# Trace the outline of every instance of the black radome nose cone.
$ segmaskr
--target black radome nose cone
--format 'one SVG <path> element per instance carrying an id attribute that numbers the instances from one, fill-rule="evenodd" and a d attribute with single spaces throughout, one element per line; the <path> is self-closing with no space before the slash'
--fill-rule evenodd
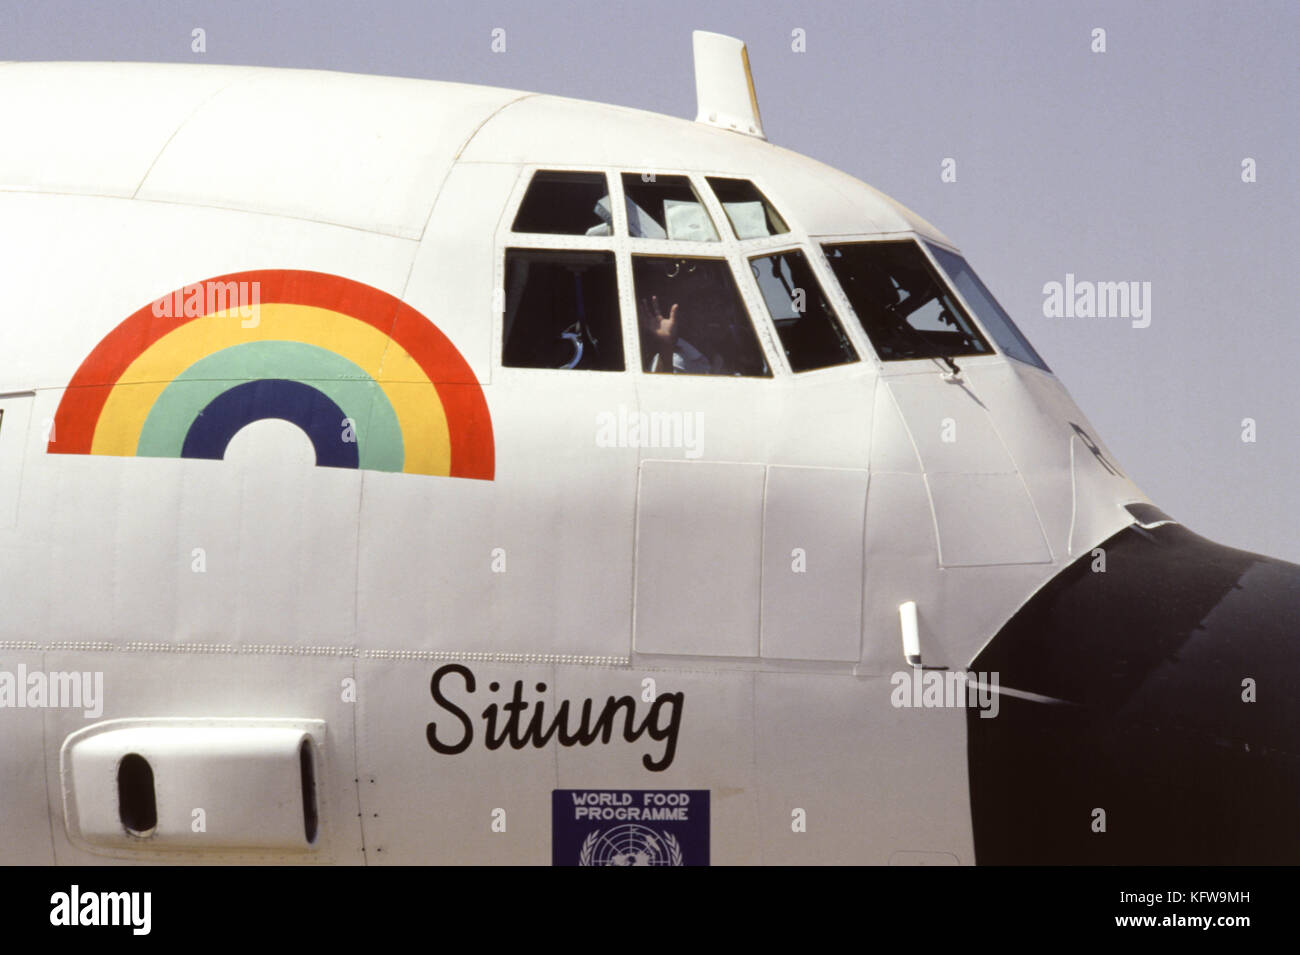
<path id="1" fill-rule="evenodd" d="M 1085 555 L 1036 594 L 971 664 L 975 671 L 996 673 L 1003 693 L 997 717 L 983 720 L 974 709 L 967 718 L 971 798 L 977 862 L 997 864 L 1300 864 L 1300 566 L 1215 544 L 1175 524 L 1147 529 L 1132 525 L 1103 544 L 1104 572 L 1093 554 Z"/>

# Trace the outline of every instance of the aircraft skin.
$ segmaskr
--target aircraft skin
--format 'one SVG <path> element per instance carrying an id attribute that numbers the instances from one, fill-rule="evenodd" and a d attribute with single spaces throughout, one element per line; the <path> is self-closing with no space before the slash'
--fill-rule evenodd
<path id="1" fill-rule="evenodd" d="M 852 177 L 764 141 L 757 112 L 716 110 L 706 62 L 699 122 L 544 95 L 418 80 L 227 66 L 0 64 L 0 260 L 5 296 L 0 345 L 0 855 L 4 863 L 968 863 L 1297 862 L 1300 858 L 1295 622 L 1300 616 L 1300 567 L 1208 543 L 1167 518 L 1142 494 L 1047 366 L 1016 357 L 948 267 L 956 247 L 929 223 Z M 839 279 L 831 248 L 902 241 L 973 320 L 984 354 L 883 360 Z M 618 307 L 601 354 L 616 370 L 510 363 L 504 326 L 518 306 L 511 260 L 612 263 Z M 668 320 L 669 300 L 646 302 L 641 284 L 657 265 L 729 275 L 752 323 L 765 375 L 651 372 L 645 316 Z M 854 359 L 799 372 L 750 260 L 798 249 L 841 326 Z M 515 231 L 536 172 L 605 174 L 609 234 Z M 630 191 L 688 176 L 694 205 L 666 236 L 637 235 Z M 711 178 L 753 182 L 788 228 L 742 240 Z M 76 673 L 99 698 L 55 706 L 55 675 Z M 241 312 L 235 298 L 256 285 L 258 302 Z M 627 806 L 690 809 L 638 815 Z"/>

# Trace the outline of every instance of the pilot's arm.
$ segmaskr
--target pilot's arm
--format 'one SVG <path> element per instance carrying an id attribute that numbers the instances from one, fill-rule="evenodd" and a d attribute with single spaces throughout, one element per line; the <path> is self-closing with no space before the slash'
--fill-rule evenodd
<path id="1" fill-rule="evenodd" d="M 652 296 L 648 312 L 650 316 L 649 329 L 654 349 L 659 359 L 656 371 L 671 374 L 674 370 L 674 352 L 678 336 L 677 314 L 679 305 L 673 304 L 667 317 L 663 316 L 656 296 Z"/>

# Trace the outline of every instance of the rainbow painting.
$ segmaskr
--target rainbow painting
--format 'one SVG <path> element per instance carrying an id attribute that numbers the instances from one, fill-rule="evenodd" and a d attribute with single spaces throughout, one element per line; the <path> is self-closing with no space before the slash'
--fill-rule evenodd
<path id="1" fill-rule="evenodd" d="M 494 478 L 494 438 L 489 412 L 478 378 L 454 345 L 428 318 L 390 294 L 336 275 L 302 270 L 257 270 L 221 276 L 181 288 L 139 309 L 105 336 L 75 372 L 57 408 L 48 453 L 221 459 L 232 437 L 246 425 L 267 418 L 287 420 L 301 429 L 313 443 L 317 465 L 487 480 Z"/>

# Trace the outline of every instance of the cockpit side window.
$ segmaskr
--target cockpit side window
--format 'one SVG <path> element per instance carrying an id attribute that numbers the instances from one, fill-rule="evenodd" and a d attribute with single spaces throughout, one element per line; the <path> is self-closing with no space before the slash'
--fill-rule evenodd
<path id="1" fill-rule="evenodd" d="M 506 249 L 505 292 L 502 363 L 511 367 L 618 371 L 624 370 L 623 346 L 614 252 L 529 249 Z"/>
<path id="2" fill-rule="evenodd" d="M 644 371 L 682 374 L 768 377 L 772 376 L 727 261 L 720 258 L 632 255 L 632 268 Z"/>
<path id="3" fill-rule="evenodd" d="M 962 257 L 932 244 L 928 244 L 933 256 L 959 293 L 974 312 L 984 328 L 1006 355 L 1048 371 L 1050 370 L 1009 316 Z"/>
<path id="4" fill-rule="evenodd" d="M 666 239 L 676 241 L 719 241 L 719 236 L 705 207 L 686 176 L 631 173 L 624 173 L 622 179 L 626 202 L 629 235 L 634 238 Z"/>
<path id="5" fill-rule="evenodd" d="M 800 372 L 853 362 L 859 359 L 803 252 L 795 249 L 750 259 L 750 265 L 793 371 Z"/>
<path id="6" fill-rule="evenodd" d="M 572 172 L 541 170 L 534 175 L 514 220 L 512 231 L 518 233 L 605 236 L 613 235 L 611 206 L 606 176 L 602 173 Z"/>
<path id="7" fill-rule="evenodd" d="M 748 180 L 717 177 L 708 177 L 707 181 L 723 208 L 736 236 L 740 240 L 785 234 L 789 232 L 789 227 L 774 207 L 754 184 Z"/>
<path id="8" fill-rule="evenodd" d="M 988 354 L 993 351 L 914 241 L 905 240 L 825 244 L 823 249 L 833 271 L 879 357 L 885 361 L 938 358 Z"/>

